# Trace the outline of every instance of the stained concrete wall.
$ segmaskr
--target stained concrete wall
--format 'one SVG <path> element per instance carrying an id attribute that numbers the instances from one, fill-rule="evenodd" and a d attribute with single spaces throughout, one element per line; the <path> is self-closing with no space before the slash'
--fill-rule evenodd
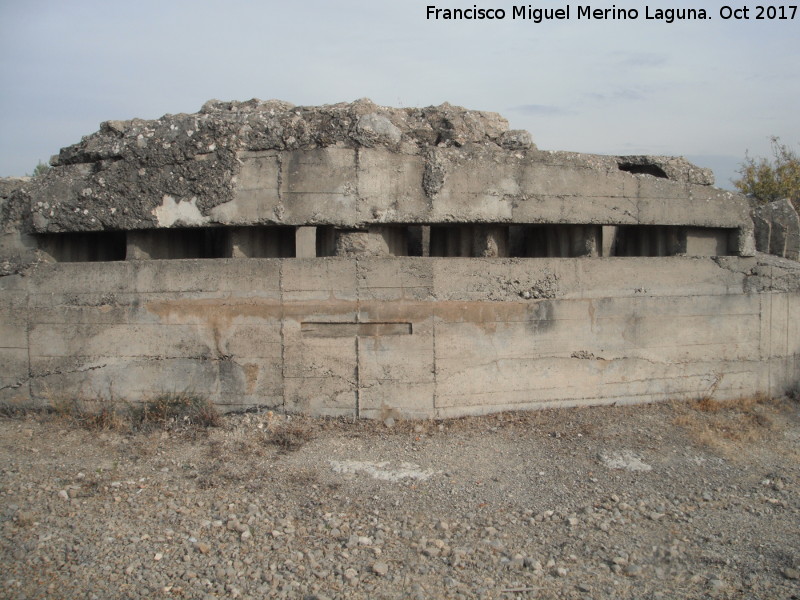
<path id="1" fill-rule="evenodd" d="M 590 225 L 678 225 L 725 228 L 750 228 L 749 207 L 741 196 L 709 186 L 633 174 L 620 170 L 591 169 L 583 155 L 529 151 L 523 154 L 490 152 L 481 148 L 436 149 L 436 157 L 443 176 L 433 192 L 422 185 L 431 160 L 427 155 L 395 153 L 385 149 L 318 148 L 312 150 L 248 152 L 240 154 L 241 168 L 230 201 L 216 206 L 203 218 L 206 223 L 238 224 L 277 223 L 294 225 L 327 224 L 346 226 L 386 223 L 556 223 Z M 752 239 L 742 241 L 742 254 L 752 254 Z"/>
<path id="2" fill-rule="evenodd" d="M 63 396 L 139 400 L 164 392 L 191 390 L 206 395 L 224 408 L 269 406 L 296 412 L 373 417 L 389 414 L 420 417 L 445 416 L 544 406 L 646 401 L 711 395 L 723 399 L 762 392 L 779 393 L 795 382 L 800 364 L 800 300 L 796 262 L 737 257 L 709 258 L 502 259 L 424 258 L 228 259 L 42 264 L 24 276 L 0 277 L 0 400 L 48 402 Z"/>

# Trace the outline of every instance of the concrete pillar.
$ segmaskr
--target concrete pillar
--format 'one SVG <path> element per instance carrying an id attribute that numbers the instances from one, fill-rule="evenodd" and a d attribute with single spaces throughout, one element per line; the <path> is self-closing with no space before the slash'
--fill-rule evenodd
<path id="1" fill-rule="evenodd" d="M 344 229 L 335 231 L 335 246 L 334 255 L 339 256 L 388 256 L 405 255 L 407 243 L 405 232 L 396 227 L 386 226 L 371 226 L 367 229 Z"/>
<path id="2" fill-rule="evenodd" d="M 427 257 L 431 256 L 431 229 L 429 225 L 422 225 L 421 228 L 421 256 Z"/>
<path id="3" fill-rule="evenodd" d="M 461 225 L 453 228 L 453 231 L 457 233 L 458 245 L 458 249 L 453 256 L 460 257 L 469 257 L 473 256 L 473 240 L 472 227 L 467 225 Z"/>
<path id="4" fill-rule="evenodd" d="M 292 234 L 295 233 L 291 230 L 278 227 L 257 227 L 245 227 L 231 228 L 229 238 L 229 245 L 230 251 L 228 256 L 236 258 L 266 258 L 289 257 L 294 255 Z"/>
<path id="5" fill-rule="evenodd" d="M 145 260 L 153 258 L 158 258 L 158 256 L 153 256 L 156 252 L 156 241 L 152 231 L 128 231 L 126 238 L 126 260 Z"/>
<path id="6" fill-rule="evenodd" d="M 503 225 L 482 224 L 472 226 L 472 250 L 471 255 L 478 257 L 509 257 L 508 227 Z"/>
<path id="7" fill-rule="evenodd" d="M 557 252 L 556 257 L 570 257 L 570 232 L 568 227 L 562 225 L 556 226 L 557 246 Z"/>
<path id="8" fill-rule="evenodd" d="M 616 243 L 617 230 L 617 226 L 602 226 L 601 231 L 601 256 L 606 257 L 614 256 Z"/>
<path id="9" fill-rule="evenodd" d="M 665 228 L 663 227 L 655 227 L 653 233 L 653 237 L 654 255 L 660 257 L 667 256 L 667 244 Z"/>
<path id="10" fill-rule="evenodd" d="M 317 256 L 317 227 L 299 227 L 296 229 L 295 246 L 295 256 L 298 258 L 313 258 Z"/>
<path id="11" fill-rule="evenodd" d="M 469 256 L 470 248 L 466 246 L 470 241 L 463 239 L 468 236 L 463 235 L 464 226 L 442 226 L 436 230 L 441 239 L 440 256 L 453 257 Z"/>
<path id="12" fill-rule="evenodd" d="M 679 227 L 673 226 L 665 227 L 666 231 L 667 249 L 667 256 L 673 256 L 685 253 L 685 236 L 681 235 L 681 231 Z"/>
<path id="13" fill-rule="evenodd" d="M 572 257 L 589 256 L 598 256 L 600 245 L 600 238 L 601 234 L 599 226 L 587 225 L 573 225 L 564 227 L 569 237 L 570 243 L 569 254 L 566 255 Z"/>
<path id="14" fill-rule="evenodd" d="M 644 257 L 650 256 L 650 236 L 648 231 L 643 227 L 637 227 L 636 230 L 637 242 L 638 246 L 636 254 L 633 255 Z"/>

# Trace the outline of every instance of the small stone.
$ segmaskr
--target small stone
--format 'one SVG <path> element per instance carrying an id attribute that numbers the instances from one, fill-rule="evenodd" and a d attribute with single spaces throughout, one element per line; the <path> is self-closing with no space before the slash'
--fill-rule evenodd
<path id="1" fill-rule="evenodd" d="M 523 562 L 524 567 L 537 571 L 541 571 L 543 567 L 540 561 L 530 558 L 525 558 Z"/>
<path id="2" fill-rule="evenodd" d="M 395 424 L 395 419 L 392 417 L 387 417 L 384 421 L 384 425 L 388 428 L 392 428 Z"/>
<path id="3" fill-rule="evenodd" d="M 18 525 L 23 526 L 27 526 L 32 525 L 35 521 L 35 517 L 34 513 L 27 511 L 23 511 L 21 510 L 17 512 L 15 519 Z"/>
<path id="4" fill-rule="evenodd" d="M 347 568 L 344 573 L 344 577 L 347 581 L 351 582 L 357 579 L 358 575 L 358 572 L 353 568 Z"/>
<path id="5" fill-rule="evenodd" d="M 159 561 L 163 559 L 163 553 L 159 552 L 154 555 L 154 559 L 155 561 Z"/>
<path id="6" fill-rule="evenodd" d="M 382 561 L 376 561 L 372 566 L 372 570 L 375 574 L 380 576 L 384 576 L 388 573 L 389 569 L 388 564 Z"/>
<path id="7" fill-rule="evenodd" d="M 717 578 L 714 578 L 709 581 L 709 586 L 715 590 L 720 590 L 724 588 L 725 584 L 721 579 Z"/>
<path id="8" fill-rule="evenodd" d="M 195 545 L 196 550 L 201 553 L 203 554 L 207 554 L 210 552 L 211 548 L 208 543 L 202 542 L 197 542 Z"/>
<path id="9" fill-rule="evenodd" d="M 642 567 L 638 565 L 632 564 L 627 566 L 624 570 L 624 575 L 631 577 L 636 577 L 642 574 Z"/>
<path id="10" fill-rule="evenodd" d="M 67 491 L 65 490 L 60 490 L 58 493 L 59 498 L 63 500 L 67 501 L 69 500 L 69 496 Z"/>
<path id="11" fill-rule="evenodd" d="M 796 580 L 800 579 L 800 570 L 793 568 L 786 568 L 783 570 L 783 574 L 787 579 Z"/>
<path id="12" fill-rule="evenodd" d="M 246 529 L 246 530 L 242 532 L 240 538 L 242 541 L 246 541 L 250 539 L 251 539 L 252 535 L 249 529 Z"/>

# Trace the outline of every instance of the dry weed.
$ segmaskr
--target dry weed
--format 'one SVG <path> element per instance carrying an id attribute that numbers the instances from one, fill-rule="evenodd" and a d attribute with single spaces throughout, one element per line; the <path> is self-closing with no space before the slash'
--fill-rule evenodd
<path id="1" fill-rule="evenodd" d="M 284 452 L 288 452 L 297 450 L 314 437 L 313 431 L 308 425 L 301 423 L 293 423 L 287 422 L 285 424 L 274 426 L 268 431 L 264 439 L 265 443 L 278 446 Z"/>
<path id="2" fill-rule="evenodd" d="M 222 418 L 212 403 L 206 398 L 200 395 L 184 392 L 182 393 L 168 393 L 160 395 L 149 401 L 133 412 L 133 420 L 135 424 L 146 427 L 155 425 L 167 430 L 196 427 L 219 427 L 222 423 Z"/>
<path id="3" fill-rule="evenodd" d="M 763 440 L 775 427 L 773 416 L 778 402 L 764 395 L 756 395 L 726 401 L 704 398 L 686 403 L 673 403 L 674 416 L 673 423 L 685 429 L 698 444 L 729 454 L 735 454 L 742 446 Z"/>
<path id="4" fill-rule="evenodd" d="M 50 404 L 50 412 L 58 418 L 72 425 L 90 430 L 125 431 L 130 429 L 130 423 L 127 417 L 127 406 L 123 410 L 114 402 L 100 399 L 92 400 L 69 398 L 54 399 Z"/>

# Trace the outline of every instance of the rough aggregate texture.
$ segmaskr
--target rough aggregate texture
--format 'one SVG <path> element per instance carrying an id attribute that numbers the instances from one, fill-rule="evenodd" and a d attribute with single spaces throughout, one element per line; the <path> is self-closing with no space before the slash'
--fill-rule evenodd
<path id="1" fill-rule="evenodd" d="M 87 431 L 31 416 L 0 420 L 0 556 L 3 566 L 0 582 L 4 598 L 562 598 L 566 599 L 797 598 L 800 548 L 797 526 L 800 515 L 800 404 L 785 400 L 720 405 L 711 403 L 559 410 L 447 421 L 404 422 L 388 417 L 383 423 L 289 418 L 266 413 L 228 416 L 222 429 L 127 433 L 115 431 Z"/>
<path id="2" fill-rule="evenodd" d="M 538 151 L 527 131 L 509 130 L 507 120 L 495 113 L 470 110 L 448 104 L 424 108 L 390 108 L 376 105 L 367 99 L 324 106 L 298 107 L 282 101 L 254 99 L 246 102 L 208 101 L 198 113 L 167 115 L 155 120 L 105 121 L 97 131 L 51 158 L 52 169 L 15 193 L 34 211 L 28 227 L 39 232 L 86 231 L 147 228 L 159 226 L 153 210 L 167 201 L 191 203 L 205 217 L 214 207 L 232 201 L 242 163 L 242 152 L 311 150 L 318 148 L 384 148 L 395 153 L 424 155 L 425 163 L 422 187 L 431 200 L 443 188 L 449 161 L 470 160 L 494 161 L 503 156 L 527 157 L 543 164 L 567 164 L 604 173 L 632 170 L 687 184 L 713 185 L 713 174 L 679 157 L 643 156 L 618 157 Z M 453 149 L 445 160 L 437 149 Z"/>

